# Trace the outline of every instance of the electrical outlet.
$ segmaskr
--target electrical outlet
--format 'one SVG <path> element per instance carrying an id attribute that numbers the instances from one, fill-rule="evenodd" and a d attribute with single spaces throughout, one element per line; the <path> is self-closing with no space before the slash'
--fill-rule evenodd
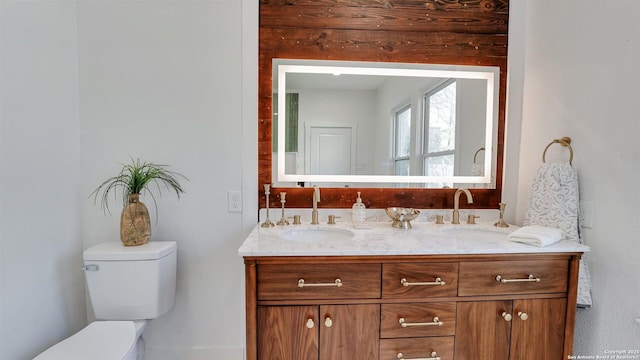
<path id="1" fill-rule="evenodd" d="M 594 206 L 592 201 L 584 200 L 580 200 L 580 223 L 582 227 L 587 228 L 592 228 L 593 224 L 594 216 Z"/>
<path id="2" fill-rule="evenodd" d="M 242 192 L 240 191 L 228 191 L 228 212 L 242 212 Z"/>

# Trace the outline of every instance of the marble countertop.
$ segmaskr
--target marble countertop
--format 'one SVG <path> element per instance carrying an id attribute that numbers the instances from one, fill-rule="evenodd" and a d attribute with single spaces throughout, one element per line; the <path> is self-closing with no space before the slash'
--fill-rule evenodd
<path id="1" fill-rule="evenodd" d="M 509 241 L 507 235 L 518 228 L 512 225 L 508 228 L 498 228 L 493 225 L 494 221 L 479 222 L 475 225 L 462 224 L 458 225 L 445 224 L 439 225 L 427 220 L 412 222 L 412 229 L 393 228 L 390 221 L 374 218 L 366 224 L 366 228 L 355 228 L 350 221 L 340 221 L 335 225 L 309 225 L 308 222 L 300 225 L 277 226 L 270 228 L 264 228 L 257 224 L 237 251 L 240 256 L 254 257 L 267 256 L 370 256 L 393 255 L 455 255 L 466 254 L 565 253 L 588 252 L 590 248 L 574 241 L 560 241 L 549 246 L 541 247 Z M 339 236 L 329 236 L 321 241 L 305 239 L 287 239 L 288 235 L 317 229 L 328 229 L 343 234 L 354 235 L 349 239 Z"/>

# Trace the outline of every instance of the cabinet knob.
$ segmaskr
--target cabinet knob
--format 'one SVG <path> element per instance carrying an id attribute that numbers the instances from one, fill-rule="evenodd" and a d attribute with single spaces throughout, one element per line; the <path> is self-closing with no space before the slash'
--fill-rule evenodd
<path id="1" fill-rule="evenodd" d="M 333 326 L 332 325 L 333 323 L 331 318 L 330 317 L 326 317 L 325 321 L 324 323 L 325 327 L 329 328 Z"/>
<path id="2" fill-rule="evenodd" d="M 512 319 L 512 315 L 507 313 L 508 312 L 502 312 L 501 316 L 503 317 L 505 321 L 511 321 Z"/>
<path id="3" fill-rule="evenodd" d="M 526 313 L 522 312 L 518 312 L 518 316 L 521 320 L 526 321 L 528 319 L 528 315 Z"/>
<path id="4" fill-rule="evenodd" d="M 308 319 L 306 323 L 306 327 L 310 329 L 314 328 L 315 324 L 313 320 L 314 319 Z"/>

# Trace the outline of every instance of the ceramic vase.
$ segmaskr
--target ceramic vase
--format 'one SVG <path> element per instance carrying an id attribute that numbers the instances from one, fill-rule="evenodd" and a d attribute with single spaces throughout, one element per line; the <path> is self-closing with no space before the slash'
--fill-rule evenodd
<path id="1" fill-rule="evenodd" d="M 148 242 L 151 236 L 151 228 L 149 212 L 147 208 L 139 199 L 140 194 L 130 194 L 128 203 L 124 207 L 121 217 L 120 228 L 120 235 L 122 243 L 126 246 L 135 246 L 142 245 Z"/>

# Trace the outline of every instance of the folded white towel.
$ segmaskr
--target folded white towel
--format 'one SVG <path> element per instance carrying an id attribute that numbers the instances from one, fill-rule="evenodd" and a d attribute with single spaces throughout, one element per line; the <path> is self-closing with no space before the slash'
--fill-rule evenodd
<path id="1" fill-rule="evenodd" d="M 519 242 L 541 247 L 547 246 L 562 240 L 562 232 L 560 229 L 534 225 L 522 227 L 509 234 L 507 237 L 510 241 Z"/>

